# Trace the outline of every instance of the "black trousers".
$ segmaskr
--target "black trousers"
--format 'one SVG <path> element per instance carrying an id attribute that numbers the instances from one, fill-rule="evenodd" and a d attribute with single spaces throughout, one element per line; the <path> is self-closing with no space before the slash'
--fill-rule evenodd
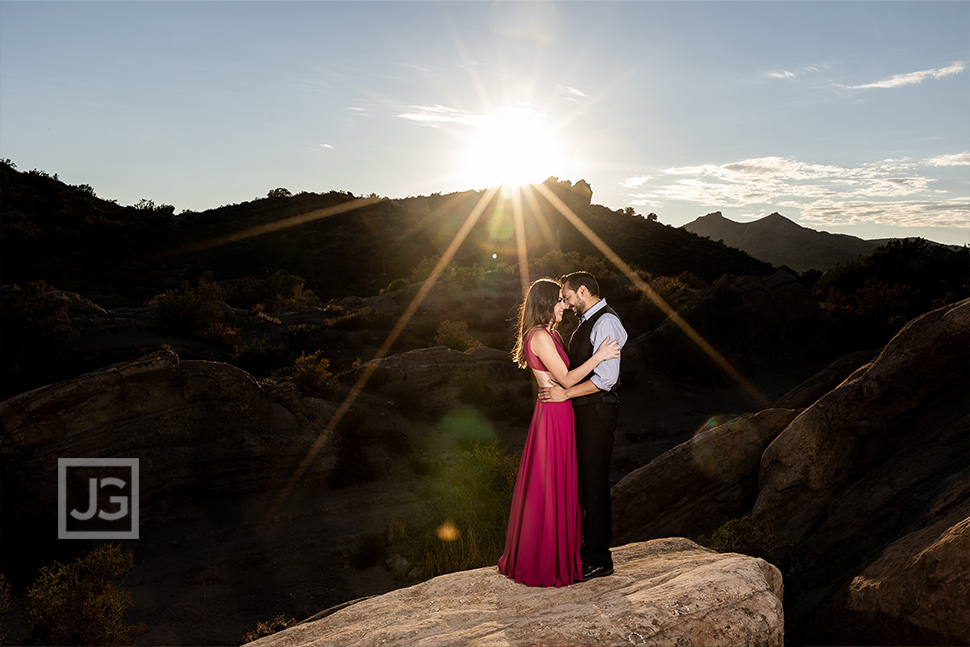
<path id="1" fill-rule="evenodd" d="M 612 567 L 613 563 L 610 548 L 612 541 L 612 524 L 609 474 L 615 431 L 618 419 L 618 400 L 614 394 L 603 394 L 592 403 L 574 406 L 579 488 L 579 495 L 584 513 L 581 558 L 587 565 Z"/>

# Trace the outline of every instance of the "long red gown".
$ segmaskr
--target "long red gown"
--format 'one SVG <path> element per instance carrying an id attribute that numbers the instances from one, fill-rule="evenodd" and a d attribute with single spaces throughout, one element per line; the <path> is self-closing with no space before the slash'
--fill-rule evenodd
<path id="1" fill-rule="evenodd" d="M 537 400 L 533 417 L 522 455 L 514 489 L 504 552 L 498 563 L 499 571 L 516 581 L 531 586 L 565 586 L 580 580 L 582 576 L 580 553 L 582 519 L 578 497 L 577 466 L 573 410 L 571 402 L 545 403 Z M 548 334 L 537 330 L 530 333 L 526 340 L 525 351 L 527 366 L 539 370 L 547 369 L 529 347 L 532 334 Z M 553 331 L 552 336 L 559 354 L 568 367 L 568 359 L 559 334 Z"/>

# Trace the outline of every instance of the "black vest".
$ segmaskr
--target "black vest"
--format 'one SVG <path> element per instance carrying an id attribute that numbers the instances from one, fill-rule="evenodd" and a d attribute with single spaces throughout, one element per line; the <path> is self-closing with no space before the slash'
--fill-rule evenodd
<path id="1" fill-rule="evenodd" d="M 582 322 L 573 332 L 570 338 L 567 352 L 570 362 L 570 369 L 580 366 L 592 357 L 595 351 L 590 336 L 592 328 L 597 319 L 604 314 L 609 313 L 616 316 L 615 312 L 607 305 Z M 574 406 L 580 406 L 600 401 L 605 394 L 600 392 L 572 399 Z M 614 397 L 619 386 L 619 379 L 609 393 Z M 586 381 L 592 377 L 592 371 L 579 382 Z"/>

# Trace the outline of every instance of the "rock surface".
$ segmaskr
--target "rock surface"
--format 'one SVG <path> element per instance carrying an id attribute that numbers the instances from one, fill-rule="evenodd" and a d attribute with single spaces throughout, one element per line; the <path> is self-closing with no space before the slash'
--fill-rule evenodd
<path id="1" fill-rule="evenodd" d="M 941 581 L 910 575 L 909 595 L 888 585 L 864 588 L 841 598 L 846 607 L 824 602 L 872 566 L 877 556 L 899 540 L 894 553 L 910 550 L 905 558 L 922 565 L 911 573 L 922 571 L 928 562 L 918 560 L 923 550 L 905 537 L 911 536 L 933 546 L 955 522 L 939 525 L 953 514 L 963 520 L 970 496 L 970 458 L 967 451 L 967 430 L 970 419 L 970 372 L 966 356 L 970 337 L 970 304 L 969 300 L 929 313 L 910 322 L 874 359 L 800 414 L 766 450 L 760 466 L 760 493 L 752 512 L 758 519 L 776 519 L 775 534 L 780 544 L 788 545 L 787 560 L 793 564 L 790 574 L 798 584 L 788 606 L 789 632 L 808 642 L 836 641 L 847 620 L 855 637 L 878 636 L 890 619 L 898 634 L 911 636 L 911 642 L 952 644 L 970 642 L 967 630 L 942 621 L 929 628 L 913 600 L 932 598 L 937 587 L 967 588 L 966 569 L 952 551 L 939 552 L 940 563 L 930 571 L 946 575 Z M 970 616 L 966 594 L 939 600 L 938 615 Z M 883 610 L 879 613 L 851 613 L 854 604 Z"/>
<path id="2" fill-rule="evenodd" d="M 926 528 L 911 533 L 891 544 L 860 574 L 839 592 L 825 617 L 838 628 L 834 636 L 834 642 L 845 644 L 953 644 L 956 638 L 961 638 L 962 645 L 970 635 L 970 614 L 960 611 L 959 600 L 965 600 L 970 586 L 970 504 L 965 504 L 948 517 Z"/>
<path id="3" fill-rule="evenodd" d="M 277 388 L 278 400 L 246 372 L 228 364 L 195 360 L 182 362 L 172 351 L 159 351 L 137 360 L 116 365 L 30 391 L 0 403 L 0 418 L 3 424 L 3 454 L 7 468 L 18 472 L 17 487 L 48 502 L 55 501 L 57 457 L 127 457 L 140 459 L 141 496 L 144 502 L 161 501 L 181 496 L 202 497 L 234 495 L 282 485 L 292 473 L 295 463 L 318 440 L 325 442 L 326 425 L 336 407 L 332 403 L 287 392 L 286 385 Z M 314 467 L 319 470 L 326 466 L 320 461 Z"/>
<path id="4" fill-rule="evenodd" d="M 745 415 L 713 428 L 702 430 L 691 439 L 664 453 L 645 466 L 630 473 L 612 487 L 614 543 L 622 543 L 671 536 L 698 536 L 749 510 L 757 496 L 757 469 L 766 446 L 794 419 L 798 412 L 786 409 L 769 409 L 759 413 Z"/>
<path id="5" fill-rule="evenodd" d="M 784 643 L 783 586 L 779 570 L 762 560 L 734 554 L 716 554 L 685 539 L 673 538 L 623 546 L 614 550 L 615 575 L 563 588 L 529 588 L 511 581 L 492 567 L 441 576 L 418 585 L 370 598 L 249 644 L 257 647 L 406 645 L 444 647 L 542 645 L 639 645 L 672 646 L 684 644 L 781 647 Z"/>

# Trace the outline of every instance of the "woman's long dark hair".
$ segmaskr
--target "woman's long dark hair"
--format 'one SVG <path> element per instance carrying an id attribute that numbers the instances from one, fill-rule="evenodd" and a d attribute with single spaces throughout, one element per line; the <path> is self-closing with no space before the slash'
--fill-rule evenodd
<path id="1" fill-rule="evenodd" d="M 561 296 L 561 285 L 551 278 L 542 278 L 533 282 L 530 286 L 524 302 L 519 308 L 518 323 L 518 333 L 516 343 L 512 351 L 513 360 L 521 368 L 527 368 L 525 349 L 526 339 L 529 332 L 534 329 L 547 326 L 551 323 L 555 326 L 555 308 Z"/>

